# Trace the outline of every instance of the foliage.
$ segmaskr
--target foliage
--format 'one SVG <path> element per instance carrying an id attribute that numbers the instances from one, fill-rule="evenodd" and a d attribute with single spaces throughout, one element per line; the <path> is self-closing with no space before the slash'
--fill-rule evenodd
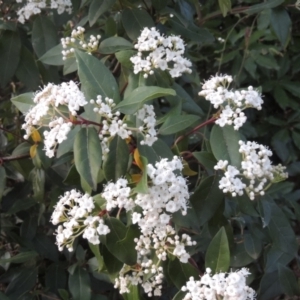
<path id="1" fill-rule="evenodd" d="M 170 223 L 180 238 L 187 233 L 195 243 L 187 246 L 190 257 L 186 263 L 170 250 L 163 262 L 151 251 L 153 261 L 161 266 L 164 280 L 160 299 L 183 299 L 185 295 L 181 289 L 192 276 L 202 275 L 208 266 L 213 273 L 227 272 L 245 267 L 251 272 L 247 282 L 257 293 L 257 298 L 263 300 L 274 299 L 282 295 L 289 297 L 300 296 L 299 275 L 298 237 L 300 216 L 298 176 L 300 172 L 300 117 L 298 73 L 300 69 L 299 11 L 293 1 L 273 0 L 265 1 L 243 0 L 196 1 L 192 0 L 124 0 L 72 0 L 72 13 L 60 13 L 47 7 L 20 24 L 16 12 L 25 4 L 12 1 L 0 1 L 0 121 L 0 299 L 85 299 L 89 300 L 122 299 L 149 299 L 141 286 L 130 286 L 129 294 L 121 294 L 114 287 L 116 277 L 139 267 L 135 239 L 141 235 L 141 229 L 131 221 L 134 213 L 142 213 L 141 206 L 136 210 L 112 208 L 109 212 L 104 192 L 110 183 L 116 183 L 121 177 L 128 180 L 132 197 L 149 193 L 154 184 L 148 169 L 166 157 L 170 162 L 175 154 L 182 159 L 184 176 L 190 193 L 187 215 L 182 214 L 183 206 L 173 214 Z M 234 197 L 218 188 L 224 172 L 215 168 L 219 160 L 227 160 L 231 166 L 240 168 L 242 159 L 238 141 L 254 141 L 268 146 L 273 151 L 272 162 L 286 166 L 290 179 L 279 182 L 270 181 L 271 186 L 253 200 L 245 193 Z M 31 129 L 27 140 L 22 125 L 34 104 L 33 99 L 38 88 L 51 83 L 55 85 L 70 81 L 77 82 L 87 102 L 70 115 L 66 104 L 53 108 L 54 115 L 58 113 L 71 124 L 66 138 L 53 148 L 55 155 L 49 158 L 45 153 L 45 127 Z M 75 240 L 70 253 L 65 247 L 61 253 L 55 243 L 56 225 L 51 224 L 51 215 L 61 196 L 74 189 L 91 195 L 95 204 L 93 213 L 103 219 L 110 232 L 106 235 L 100 235 L 100 245 L 95 245 L 80 237 Z M 230 124 L 223 127 L 214 124 L 222 112 L 198 94 L 203 83 L 214 74 L 230 74 L 234 78 L 230 88 L 237 90 L 251 86 L 259 89 L 263 96 L 262 110 L 246 109 L 247 122 L 237 131 Z M 139 53 L 134 46 L 145 27 L 155 27 L 164 37 L 180 35 L 186 45 L 184 55 L 192 64 L 185 67 L 192 70 L 176 77 L 166 70 L 155 68 L 152 73 L 136 73 L 133 59 Z M 113 99 L 112 114 L 120 119 L 130 133 L 107 138 L 103 128 L 104 120 L 110 120 L 95 108 L 100 97 L 104 103 L 106 97 Z M 152 104 L 156 117 L 156 129 L 158 134 L 146 139 L 145 132 L 136 130 L 146 122 L 138 113 Z M 78 33 L 79 38 L 68 44 L 66 40 L 78 26 L 85 28 L 84 34 Z M 180 170 L 176 169 L 173 176 L 180 176 Z M 145 281 L 154 278 L 147 274 Z"/>

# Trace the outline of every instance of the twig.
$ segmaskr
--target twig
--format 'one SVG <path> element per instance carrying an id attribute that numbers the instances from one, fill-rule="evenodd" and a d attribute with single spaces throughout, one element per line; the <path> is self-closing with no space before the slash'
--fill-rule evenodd
<path id="1" fill-rule="evenodd" d="M 16 156 L 10 156 L 4 157 L 0 157 L 0 164 L 2 164 L 4 162 L 8 161 L 12 161 L 22 159 L 31 157 L 30 156 L 29 152 L 28 154 L 24 154 Z"/>

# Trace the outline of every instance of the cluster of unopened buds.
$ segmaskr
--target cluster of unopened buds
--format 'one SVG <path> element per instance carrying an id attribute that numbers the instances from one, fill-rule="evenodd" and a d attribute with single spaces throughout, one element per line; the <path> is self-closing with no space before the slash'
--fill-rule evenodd
<path id="1" fill-rule="evenodd" d="M 264 195 L 266 190 L 272 183 L 284 180 L 289 176 L 285 171 L 285 167 L 280 164 L 276 166 L 273 166 L 269 158 L 273 153 L 266 147 L 255 142 L 247 142 L 239 141 L 240 146 L 239 151 L 242 155 L 242 160 L 240 169 L 234 166 L 228 165 L 228 161 L 220 160 L 215 167 L 215 170 L 222 170 L 225 172 L 219 183 L 219 188 L 225 193 L 231 193 L 232 196 L 243 195 L 245 189 L 251 200 L 254 200 L 256 195 Z"/>
<path id="2" fill-rule="evenodd" d="M 245 90 L 229 90 L 229 84 L 233 81 L 232 77 L 228 75 L 222 76 L 215 76 L 210 79 L 203 84 L 201 93 L 200 91 L 198 95 L 205 97 L 205 99 L 211 102 L 215 109 L 221 108 L 219 116 L 215 123 L 222 127 L 226 125 L 233 125 L 234 129 L 237 130 L 245 123 L 247 119 L 243 111 L 247 108 L 254 108 L 261 111 L 263 101 L 259 92 L 255 90 L 250 86 Z"/>
<path id="3" fill-rule="evenodd" d="M 95 36 L 90 34 L 88 42 L 85 39 L 84 33 L 85 29 L 79 26 L 71 32 L 71 37 L 62 38 L 61 41 L 62 46 L 64 50 L 62 51 L 63 59 L 64 60 L 65 60 L 70 57 L 72 57 L 74 52 L 76 48 L 79 49 L 83 50 L 88 53 L 92 53 L 96 51 L 97 51 L 99 43 L 101 36 L 99 35 Z"/>
<path id="4" fill-rule="evenodd" d="M 184 41 L 178 36 L 173 36 L 165 37 L 162 35 L 154 28 L 144 28 L 139 37 L 135 47 L 138 51 L 137 55 L 130 58 L 130 59 L 134 66 L 134 73 L 137 74 L 143 71 L 145 79 L 150 75 L 154 74 L 154 69 L 159 69 L 163 71 L 167 70 L 172 77 L 178 77 L 182 75 L 182 73 L 191 73 L 191 62 L 183 56 L 185 49 Z"/>
<path id="5" fill-rule="evenodd" d="M 47 2 L 47 0 L 27 0 L 25 6 L 23 7 L 17 12 L 18 16 L 18 21 L 21 23 L 25 23 L 25 20 L 27 20 L 33 15 L 35 15 L 41 13 L 42 9 L 44 9 L 48 8 L 57 10 L 57 13 L 60 14 L 64 13 L 65 11 L 71 14 L 72 10 L 72 4 L 71 0 L 51 0 L 51 2 L 50 7 Z M 16 0 L 17 3 L 21 3 L 24 1 L 22 0 Z"/>
<path id="6" fill-rule="evenodd" d="M 200 276 L 200 280 L 196 280 L 191 276 L 189 280 L 181 289 L 186 294 L 183 300 L 215 300 L 219 299 L 228 300 L 256 300 L 256 294 L 254 290 L 246 285 L 246 277 L 251 273 L 245 268 L 240 269 L 235 272 L 225 273 L 220 273 L 213 275 L 211 273 L 211 269 L 207 268 L 206 270 L 206 274 L 201 277 Z"/>

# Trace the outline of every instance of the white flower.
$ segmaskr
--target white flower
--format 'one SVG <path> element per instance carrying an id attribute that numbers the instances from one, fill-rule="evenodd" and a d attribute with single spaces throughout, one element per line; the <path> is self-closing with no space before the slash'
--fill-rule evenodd
<path id="1" fill-rule="evenodd" d="M 178 36 L 163 37 L 154 27 L 152 29 L 144 28 L 135 46 L 138 51 L 137 55 L 130 58 L 130 59 L 134 66 L 134 73 L 137 74 L 144 71 L 144 77 L 154 74 L 153 69 L 160 69 L 163 71 L 168 70 L 172 77 L 180 77 L 184 72 L 191 73 L 191 62 L 182 56 L 184 52 L 185 48 L 183 40 Z M 147 55 L 143 56 L 145 51 Z"/>

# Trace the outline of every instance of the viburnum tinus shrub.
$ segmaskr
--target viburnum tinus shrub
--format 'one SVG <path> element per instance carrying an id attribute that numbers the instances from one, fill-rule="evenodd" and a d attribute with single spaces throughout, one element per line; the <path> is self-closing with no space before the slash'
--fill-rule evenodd
<path id="1" fill-rule="evenodd" d="M 280 82 L 275 89 L 296 91 L 284 51 L 291 39 L 291 18 L 286 9 L 297 9 L 278 1 L 248 3 L 225 1 L 201 3 L 190 1 L 35 1 L 2 3 L 3 15 L 1 22 L 0 59 L 4 66 L 0 78 L 3 91 L 1 145 L 1 192 L 0 295 L 4 299 L 188 299 L 227 300 L 274 299 L 283 295 L 290 297 L 300 295 L 295 271 L 297 267 L 297 223 L 299 210 L 297 185 L 288 180 L 288 171 L 293 177 L 297 172 L 297 160 L 292 158 L 287 159 L 279 150 L 283 133 L 265 125 L 275 121 L 279 108 L 296 107 L 276 100 L 280 107 L 266 105 L 272 98 L 275 76 Z M 295 117 L 284 121 L 294 126 L 292 134 L 297 145 L 297 126 Z M 274 54 L 283 57 L 279 64 L 277 69 Z M 251 35 L 260 37 L 258 44 Z"/>

